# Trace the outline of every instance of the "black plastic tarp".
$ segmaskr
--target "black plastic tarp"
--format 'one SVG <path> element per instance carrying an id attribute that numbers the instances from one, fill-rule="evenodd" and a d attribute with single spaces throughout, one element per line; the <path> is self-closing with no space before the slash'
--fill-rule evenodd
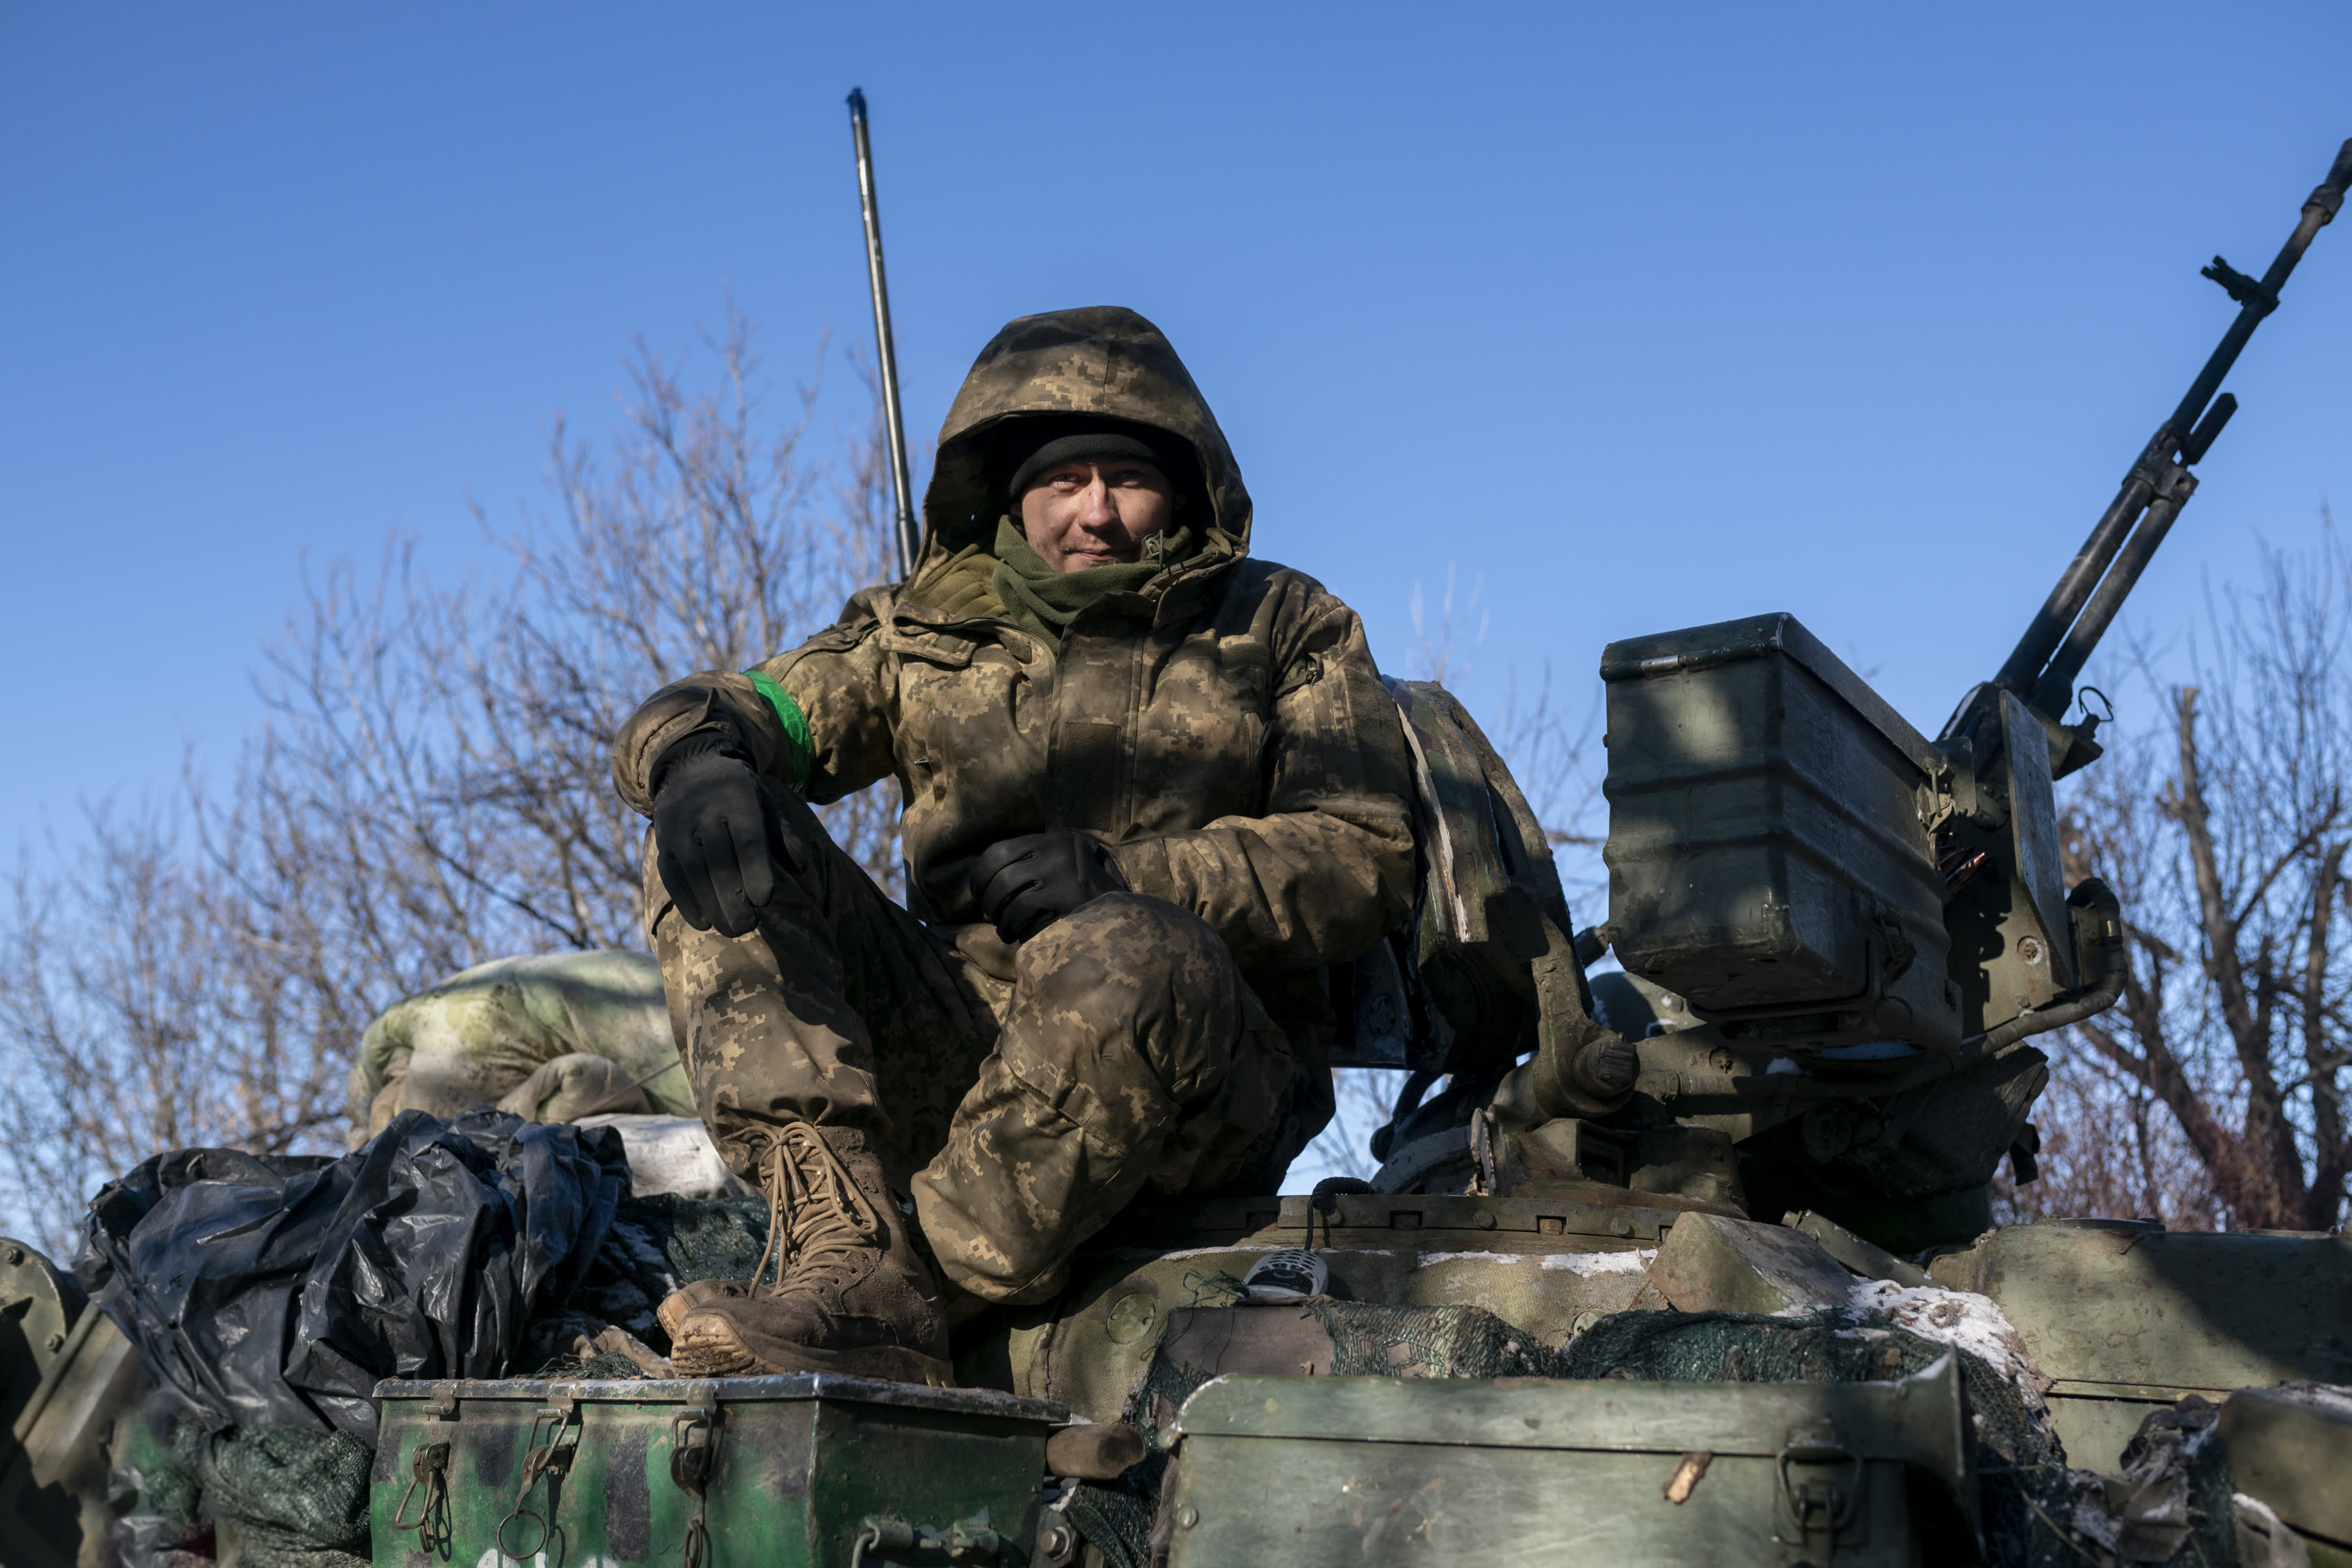
<path id="1" fill-rule="evenodd" d="M 126 1329 L 165 1388 L 209 1431 L 272 1424 L 319 1431 L 340 1429 L 373 1447 L 377 1421 L 370 1393 L 381 1378 L 494 1378 L 505 1374 L 532 1310 L 569 1296 L 596 1254 L 630 1180 L 620 1137 L 611 1130 L 535 1123 L 481 1108 L 445 1123 L 421 1111 L 405 1111 L 363 1147 L 340 1159 L 264 1157 L 209 1148 L 158 1155 L 104 1189 L 93 1202 L 76 1271 L 96 1301 Z"/>

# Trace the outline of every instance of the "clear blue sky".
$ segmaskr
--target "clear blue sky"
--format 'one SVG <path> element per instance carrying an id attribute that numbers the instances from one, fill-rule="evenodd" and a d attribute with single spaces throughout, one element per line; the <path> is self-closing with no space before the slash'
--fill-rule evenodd
<path id="1" fill-rule="evenodd" d="M 733 298 L 762 321 L 779 377 L 796 376 L 825 325 L 841 346 L 868 331 L 843 93 L 870 92 L 911 423 L 925 444 L 973 352 L 1009 316 L 1076 303 L 1129 303 L 1169 331 L 1218 409 L 1258 500 L 1260 552 L 1315 572 L 1361 609 L 1387 663 L 1407 665 L 1412 584 L 1480 582 L 1491 621 L 1470 694 L 1490 704 L 1511 667 L 1585 683 L 1610 638 L 1772 608 L 1792 609 L 1926 729 L 1996 663 L 2230 313 L 2195 268 L 2216 250 L 2258 272 L 2352 122 L 2352 9 L 2332 5 L 1739 6 L 41 5 L 0 6 L 0 830 L 11 842 L 105 791 L 167 788 L 185 741 L 222 757 L 256 714 L 247 672 L 294 595 L 298 558 L 372 552 L 387 530 L 415 530 L 448 565 L 479 549 L 467 499 L 501 513 L 539 495 L 551 421 L 608 423 L 631 336 L 677 348 Z M 2323 236 L 2231 383 L 2245 404 L 2137 606 L 2152 627 L 2192 617 L 2203 574 L 2248 575 L 2253 533 L 2305 538 L 2324 498 L 2352 490 L 2352 222 Z"/>

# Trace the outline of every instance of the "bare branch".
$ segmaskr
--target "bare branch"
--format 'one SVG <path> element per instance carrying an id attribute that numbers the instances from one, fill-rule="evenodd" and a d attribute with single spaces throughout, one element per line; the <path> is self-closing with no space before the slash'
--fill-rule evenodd
<path id="1" fill-rule="evenodd" d="M 2352 579 L 2331 529 L 2324 525 L 2315 553 L 2291 557 L 2264 547 L 2258 588 L 2211 595 L 2210 653 L 2191 656 L 2198 678 L 2173 689 L 2167 731 L 2121 737 L 2111 759 L 2070 789 L 2062 846 L 2070 874 L 2106 876 L 2125 900 L 2130 967 L 2121 1005 L 2074 1033 L 2051 1092 L 2053 1145 L 2072 1152 L 2045 1162 L 2053 1193 L 2113 1202 L 2126 1176 L 2104 1148 L 2127 1125 L 2144 1167 L 2140 1200 L 2194 1221 L 2322 1228 L 2337 1223 L 2352 1177 L 2343 1082 L 2352 1058 L 2352 944 L 2334 910 L 2345 899 L 2346 779 L 2352 774 L 2352 696 L 2340 675 L 2352 614 Z M 2070 1140 L 2056 1117 L 2080 1113 L 2100 1119 Z M 2140 668 L 2149 687 L 2162 687 L 2145 647 Z M 2010 1199 L 2021 1208 L 2061 1200 L 2042 1194 Z M 2155 1106 L 2162 1119 L 2136 1122 Z"/>
<path id="2" fill-rule="evenodd" d="M 389 1002 L 468 966 L 515 952 L 643 946 L 639 855 L 645 825 L 616 798 L 608 775 L 610 738 L 637 700 L 665 682 L 700 668 L 739 668 L 795 644 L 824 625 L 883 556 L 879 423 L 862 416 L 830 461 L 806 455 L 819 405 L 814 371 L 776 417 L 767 409 L 753 324 L 729 303 L 721 325 L 677 360 L 635 346 L 618 435 L 592 446 L 557 420 L 548 453 L 551 505 L 486 537 L 496 547 L 482 572 L 446 583 L 426 576 L 411 539 L 392 538 L 367 568 L 344 560 L 303 574 L 298 607 L 266 654 L 259 687 L 268 718 L 215 790 L 190 764 L 182 800 L 169 812 L 92 811 L 80 845 L 51 847 L 46 873 L 22 855 L 0 941 L 0 1059 L 26 1090 L 0 1110 L 0 1212 L 53 1244 L 67 1241 L 81 1201 L 100 1181 L 165 1148 L 214 1143 L 274 1152 L 338 1147 L 346 1130 L 345 1079 L 364 1026 Z M 825 809 L 831 830 L 886 888 L 896 886 L 896 804 L 887 785 Z"/>

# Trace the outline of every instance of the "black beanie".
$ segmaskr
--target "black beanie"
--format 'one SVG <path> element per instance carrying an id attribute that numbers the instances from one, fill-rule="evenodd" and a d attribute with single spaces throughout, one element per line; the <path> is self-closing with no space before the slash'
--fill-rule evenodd
<path id="1" fill-rule="evenodd" d="M 1193 478 L 1193 464 L 1183 455 L 1181 444 L 1163 431 L 1129 423 L 1047 417 L 1020 420 L 998 447 L 998 472 L 1011 471 L 1003 485 L 1006 501 L 1016 507 L 1026 488 L 1047 466 L 1074 458 L 1125 458 L 1150 462 L 1180 490 Z"/>

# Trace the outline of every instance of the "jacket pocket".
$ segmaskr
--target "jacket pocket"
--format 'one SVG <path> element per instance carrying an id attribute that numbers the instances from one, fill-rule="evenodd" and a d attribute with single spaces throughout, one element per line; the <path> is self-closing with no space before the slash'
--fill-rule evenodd
<path id="1" fill-rule="evenodd" d="M 977 646 L 971 638 L 954 634 L 930 631 L 911 631 L 895 628 L 886 635 L 883 650 L 894 656 L 916 659 L 938 668 L 953 669 L 967 668 L 971 664 Z"/>

